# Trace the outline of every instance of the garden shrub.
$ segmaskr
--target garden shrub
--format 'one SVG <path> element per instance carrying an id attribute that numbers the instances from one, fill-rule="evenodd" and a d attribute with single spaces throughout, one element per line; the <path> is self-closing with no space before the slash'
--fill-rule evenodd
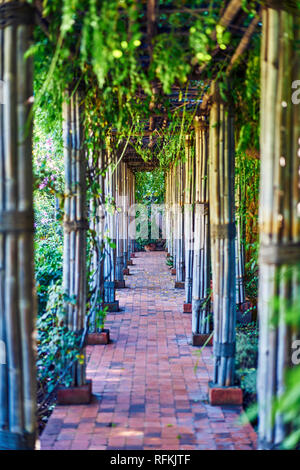
<path id="1" fill-rule="evenodd" d="M 35 235 L 36 242 L 35 243 L 35 272 L 38 303 L 38 313 L 40 314 L 45 311 L 49 295 L 48 291 L 51 286 L 56 284 L 62 278 L 62 242 L 61 229 L 57 227 L 58 223 L 54 224 L 49 224 L 48 227 L 47 232 L 43 233 L 43 229 L 39 228 Z"/>
<path id="2" fill-rule="evenodd" d="M 236 337 L 236 381 L 238 382 L 244 393 L 244 404 L 247 405 L 254 403 L 256 400 L 256 380 L 258 356 L 258 332 L 255 323 L 250 323 L 245 327 L 241 327 L 237 330 Z"/>
<path id="3" fill-rule="evenodd" d="M 66 300 L 70 302 L 75 302 L 75 299 L 66 299 L 62 289 L 61 285 L 57 284 L 49 288 L 49 297 L 45 312 L 39 316 L 37 323 L 38 337 L 38 347 L 37 370 L 39 386 L 43 393 L 52 392 L 59 380 L 62 385 L 69 386 L 72 380 L 71 373 L 71 369 L 68 370 L 61 381 L 60 380 L 66 369 L 67 365 L 76 359 L 82 360 L 79 347 L 81 338 L 74 332 L 68 329 L 64 322 L 64 305 Z"/>

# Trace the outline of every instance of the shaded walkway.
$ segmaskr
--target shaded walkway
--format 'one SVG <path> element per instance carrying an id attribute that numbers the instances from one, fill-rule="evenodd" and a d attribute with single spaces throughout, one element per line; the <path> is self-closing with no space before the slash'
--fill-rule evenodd
<path id="1" fill-rule="evenodd" d="M 256 436 L 250 424 L 242 428 L 237 421 L 241 408 L 213 407 L 207 403 L 207 383 L 212 374 L 212 352 L 210 347 L 205 348 L 201 356 L 197 355 L 198 349 L 189 345 L 191 330 L 191 315 L 182 313 L 185 292 L 173 289 L 174 281 L 165 262 L 165 252 L 138 253 L 130 270 L 132 275 L 125 277 L 128 288 L 117 291 L 122 311 L 108 314 L 106 324 L 110 330 L 113 343 L 106 346 L 88 346 L 88 377 L 93 379 L 93 402 L 89 405 L 56 407 L 41 437 L 41 449 L 157 449 L 255 449 Z"/>

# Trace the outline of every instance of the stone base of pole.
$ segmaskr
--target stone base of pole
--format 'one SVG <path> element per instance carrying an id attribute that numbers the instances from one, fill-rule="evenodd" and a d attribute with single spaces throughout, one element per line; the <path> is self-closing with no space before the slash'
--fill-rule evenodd
<path id="1" fill-rule="evenodd" d="M 124 268 L 123 271 L 123 275 L 129 275 L 130 274 L 129 269 L 130 268 Z"/>
<path id="2" fill-rule="evenodd" d="M 103 306 L 106 307 L 107 307 L 109 312 L 118 312 L 119 310 L 119 301 L 114 301 L 116 302 L 112 302 L 104 303 Z"/>
<path id="3" fill-rule="evenodd" d="M 183 306 L 183 312 L 186 313 L 192 313 L 192 304 L 190 303 L 184 303 Z"/>
<path id="4" fill-rule="evenodd" d="M 180 289 L 185 289 L 185 282 L 179 281 L 175 281 L 175 288 Z"/>
<path id="5" fill-rule="evenodd" d="M 127 260 L 127 266 L 132 266 L 133 265 L 133 261 L 130 259 L 131 260 Z"/>
<path id="6" fill-rule="evenodd" d="M 195 332 L 192 336 L 192 345 L 195 346 L 202 346 L 206 344 L 208 346 L 212 346 L 213 344 L 213 337 L 210 338 L 211 334 L 195 334 Z M 208 340 L 209 338 L 209 342 Z"/>
<path id="7" fill-rule="evenodd" d="M 92 395 L 92 380 L 87 380 L 86 384 L 80 386 L 67 388 L 63 387 L 59 388 L 57 392 L 57 404 L 62 405 L 73 405 L 86 404 L 90 403 Z"/>
<path id="8" fill-rule="evenodd" d="M 125 280 L 119 281 L 120 280 L 115 280 L 114 283 L 116 289 L 124 288 L 126 287 L 125 284 Z"/>
<path id="9" fill-rule="evenodd" d="M 241 406 L 243 402 L 243 396 L 242 389 L 238 387 L 234 386 L 230 386 L 226 387 L 219 386 L 211 382 L 210 381 L 208 385 L 209 403 L 213 406 L 231 405 Z"/>
<path id="10" fill-rule="evenodd" d="M 171 271 L 171 275 L 176 275 L 176 268 L 172 268 Z"/>
<path id="11" fill-rule="evenodd" d="M 110 343 L 110 333 L 108 329 L 104 329 L 100 332 L 88 333 L 87 338 L 87 345 L 105 345 Z"/>

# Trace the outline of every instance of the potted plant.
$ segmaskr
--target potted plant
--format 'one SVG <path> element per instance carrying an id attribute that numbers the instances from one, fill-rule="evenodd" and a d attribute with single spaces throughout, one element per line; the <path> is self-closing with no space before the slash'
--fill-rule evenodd
<path id="1" fill-rule="evenodd" d="M 156 244 L 155 242 L 152 242 L 148 243 L 148 244 L 144 246 L 145 251 L 156 251 Z"/>
<path id="2" fill-rule="evenodd" d="M 105 319 L 107 314 L 108 308 L 106 305 L 105 307 L 101 309 L 97 312 L 95 321 L 96 325 L 96 331 L 94 332 L 88 333 L 87 338 L 87 345 L 92 345 L 109 344 L 110 342 L 110 334 L 109 329 L 105 329 L 104 326 Z"/>
<path id="3" fill-rule="evenodd" d="M 149 251 L 155 251 L 156 249 L 156 240 L 138 238 L 137 241 L 138 244 L 140 249 L 142 250 Z"/>

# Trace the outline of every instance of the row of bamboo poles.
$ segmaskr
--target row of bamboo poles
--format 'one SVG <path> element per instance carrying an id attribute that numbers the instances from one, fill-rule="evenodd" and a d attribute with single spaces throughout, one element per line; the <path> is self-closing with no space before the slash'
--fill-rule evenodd
<path id="1" fill-rule="evenodd" d="M 294 45 L 299 43 L 300 19 L 290 5 L 284 4 L 279 7 L 278 2 L 269 2 L 263 11 L 263 30 L 261 60 L 261 174 L 259 218 L 260 230 L 259 322 L 260 332 L 259 341 L 258 390 L 259 418 L 259 449 L 277 449 L 293 426 L 286 424 L 284 417 L 277 412 L 274 420 L 274 406 L 285 390 L 285 372 L 292 367 L 292 344 L 299 336 L 297 314 L 293 326 L 287 323 L 287 312 L 297 311 L 299 286 L 300 234 L 299 216 L 300 196 L 299 191 L 300 119 L 298 109 L 293 100 L 293 92 L 300 68 L 300 56 Z M 244 248 L 241 242 L 244 230 L 238 209 L 236 222 L 234 215 L 234 205 L 239 206 L 239 194 L 234 195 L 234 144 L 233 119 L 230 106 L 221 99 L 218 87 L 214 83 L 212 104 L 209 119 L 209 145 L 206 117 L 197 118 L 194 125 L 195 141 L 195 185 L 193 277 L 193 333 L 209 331 L 209 322 L 204 322 L 209 316 L 208 292 L 210 277 L 210 262 L 212 267 L 214 338 L 214 382 L 222 386 L 232 385 L 234 380 L 234 361 L 236 312 L 235 305 L 245 301 L 244 271 Z M 170 169 L 166 179 L 167 221 L 168 233 L 172 233 L 174 218 L 170 206 L 176 199 L 175 191 L 174 170 Z M 166 241 L 169 253 L 176 257 L 181 255 L 174 249 L 175 235 Z M 192 223 L 187 216 L 184 231 L 189 240 Z M 188 172 L 190 162 L 187 154 L 185 164 Z M 189 282 L 187 282 L 187 300 L 189 300 Z M 188 272 L 190 260 L 185 258 Z M 184 203 L 190 202 L 186 195 Z M 207 311 L 201 311 L 204 304 Z M 190 247 L 187 239 L 185 247 Z M 187 178 L 186 187 L 190 186 Z"/>
<path id="2" fill-rule="evenodd" d="M 239 294 L 244 288 L 242 274 L 242 269 L 238 270 L 239 282 L 236 281 L 235 270 L 235 263 L 242 268 L 244 259 L 240 259 L 243 247 L 239 248 L 236 260 L 234 246 L 240 244 L 242 239 L 235 237 L 234 206 L 234 161 L 233 118 L 227 111 L 220 110 L 219 97 L 215 92 L 210 115 L 195 116 L 193 134 L 186 136 L 184 157 L 174 164 L 166 176 L 166 233 L 170 234 L 167 240 L 167 248 L 173 259 L 173 264 L 176 268 L 177 282 L 184 277 L 185 283 L 186 305 L 190 305 L 192 312 L 192 335 L 207 335 L 211 332 L 212 321 L 210 295 L 211 279 L 213 277 L 215 332 L 214 339 L 218 353 L 215 368 L 216 384 L 228 385 L 233 383 L 233 372 L 228 372 L 229 378 L 218 379 L 221 360 L 222 377 L 227 376 L 227 364 L 229 362 L 228 370 L 232 370 L 233 363 L 236 299 L 241 303 L 245 299 Z M 210 215 L 209 200 L 213 199 L 213 211 Z M 222 357 L 232 351 L 231 361 Z M 211 228 L 213 232 L 213 246 L 211 246 Z M 212 251 L 214 255 L 212 266 L 211 259 Z M 215 181 L 212 176 L 221 179 Z M 209 147 L 211 150 L 209 164 Z M 230 315 L 232 319 L 226 324 Z M 233 287 L 232 282 L 238 283 Z M 216 136 L 216 129 L 220 132 Z"/>
<path id="3" fill-rule="evenodd" d="M 220 97 L 218 83 L 213 83 L 212 88 L 212 101 L 209 113 L 194 117 L 193 134 L 186 136 L 185 155 L 175 162 L 166 177 L 166 216 L 167 234 L 171 234 L 167 242 L 167 247 L 173 258 L 173 263 L 176 268 L 176 281 L 185 280 L 186 305 L 190 305 L 192 313 L 192 338 L 195 345 L 195 337 L 199 335 L 207 338 L 213 327 L 214 331 L 214 383 L 219 386 L 230 386 L 234 384 L 235 333 L 237 304 L 244 302 L 244 261 L 241 235 L 242 231 L 241 220 L 236 230 L 235 215 L 234 160 L 234 119 L 229 100 L 225 102 Z M 213 323 L 211 312 L 211 283 L 213 294 Z"/>
<path id="4" fill-rule="evenodd" d="M 124 161 L 118 157 L 117 153 L 112 149 L 112 142 L 108 140 L 105 165 L 106 171 L 104 182 L 105 210 L 105 225 L 104 229 L 105 239 L 104 280 L 104 305 L 116 304 L 115 289 L 125 287 L 124 277 L 134 248 L 133 238 L 135 229 L 131 235 L 130 227 L 135 226 L 135 215 L 132 215 L 130 211 L 135 201 L 135 176 Z"/>

